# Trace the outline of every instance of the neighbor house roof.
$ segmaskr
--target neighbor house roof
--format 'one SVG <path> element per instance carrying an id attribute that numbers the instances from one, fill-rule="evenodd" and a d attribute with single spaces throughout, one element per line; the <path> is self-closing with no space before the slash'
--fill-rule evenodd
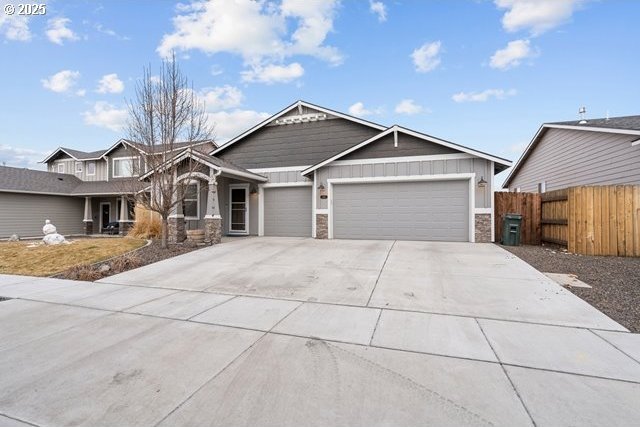
<path id="1" fill-rule="evenodd" d="M 221 146 L 209 153 L 214 155 L 222 151 L 272 122 L 280 117 L 297 108 L 306 107 L 312 109 L 357 123 L 382 131 L 386 129 L 385 126 L 349 115 L 329 109 L 302 100 L 298 100 L 284 109 L 268 118 L 237 136 Z"/>
<path id="2" fill-rule="evenodd" d="M 510 172 L 503 184 L 503 188 L 507 188 L 519 171 L 548 129 L 562 129 L 577 130 L 591 132 L 599 132 L 623 134 L 640 136 L 640 115 L 628 116 L 591 119 L 546 123 L 542 124 L 513 168 Z M 640 139 L 631 144 L 636 145 Z"/>
<path id="3" fill-rule="evenodd" d="M 450 148 L 494 162 L 498 173 L 512 165 L 509 160 L 498 157 L 435 137 L 421 133 L 396 125 L 388 128 L 382 132 L 343 151 L 312 166 L 302 171 L 302 175 L 306 175 L 342 157 L 384 137 L 395 132 L 399 132 L 430 142 Z"/>
<path id="4" fill-rule="evenodd" d="M 123 194 L 141 190 L 144 186 L 135 178 L 130 180 L 104 181 L 83 181 L 73 175 L 22 168 L 0 166 L 0 192 L 9 192 L 53 195 L 76 196 L 87 196 L 105 194 Z"/>

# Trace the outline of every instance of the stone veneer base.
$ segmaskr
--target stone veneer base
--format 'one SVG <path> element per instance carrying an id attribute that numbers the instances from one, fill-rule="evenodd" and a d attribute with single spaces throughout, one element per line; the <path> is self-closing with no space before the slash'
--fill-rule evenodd
<path id="1" fill-rule="evenodd" d="M 475 214 L 475 243 L 491 243 L 491 214 Z"/>
<path id="2" fill-rule="evenodd" d="M 316 239 L 328 239 L 328 214 L 316 214 Z"/>

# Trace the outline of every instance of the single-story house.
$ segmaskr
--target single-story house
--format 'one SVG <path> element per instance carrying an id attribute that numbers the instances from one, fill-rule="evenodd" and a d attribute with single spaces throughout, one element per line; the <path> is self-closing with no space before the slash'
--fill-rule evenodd
<path id="1" fill-rule="evenodd" d="M 548 123 L 541 126 L 505 180 L 503 187 L 515 192 L 542 192 L 583 185 L 607 185 L 640 184 L 640 116 L 617 117 Z"/>
<path id="2" fill-rule="evenodd" d="M 493 176 L 511 166 L 509 160 L 396 125 L 388 127 L 303 101 L 298 101 L 222 145 L 207 151 L 186 149 L 172 158 L 170 162 L 195 161 L 201 168 L 190 176 L 184 204 L 177 206 L 170 218 L 170 231 L 173 241 L 183 240 L 185 229 L 204 229 L 208 234 L 313 237 L 321 239 L 382 239 L 487 242 L 493 241 Z M 138 177 L 143 181 L 150 179 L 155 171 L 149 171 Z"/>

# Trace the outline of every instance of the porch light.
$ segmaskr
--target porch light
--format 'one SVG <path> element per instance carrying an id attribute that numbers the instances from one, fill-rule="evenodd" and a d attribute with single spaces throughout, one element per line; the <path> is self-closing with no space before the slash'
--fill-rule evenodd
<path id="1" fill-rule="evenodd" d="M 483 188 L 487 185 L 487 181 L 483 179 L 485 178 L 482 176 L 480 180 L 478 182 L 478 187 Z"/>
<path id="2" fill-rule="evenodd" d="M 324 190 L 325 188 L 323 184 L 321 184 L 316 188 L 319 190 Z"/>
<path id="3" fill-rule="evenodd" d="M 250 191 L 250 195 L 255 195 L 259 192 L 258 191 L 255 186 L 252 186 Z"/>

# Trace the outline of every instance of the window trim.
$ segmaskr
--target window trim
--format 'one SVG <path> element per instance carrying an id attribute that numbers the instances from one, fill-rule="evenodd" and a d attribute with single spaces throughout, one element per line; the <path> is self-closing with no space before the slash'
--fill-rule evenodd
<path id="1" fill-rule="evenodd" d="M 94 176 L 96 175 L 96 171 L 97 165 L 95 161 L 89 161 L 88 163 L 87 161 L 86 175 L 89 176 Z M 89 165 L 92 164 L 94 165 L 93 172 L 94 173 L 90 173 L 90 170 Z"/>
<path id="2" fill-rule="evenodd" d="M 65 166 L 64 162 L 61 162 L 57 163 L 57 173 L 65 173 Z"/>
<path id="3" fill-rule="evenodd" d="M 112 158 L 113 178 L 128 178 L 138 176 L 140 175 L 134 170 L 131 171 L 131 175 L 116 175 L 115 172 L 116 171 L 115 164 L 116 161 L 128 160 L 132 160 L 131 165 L 132 165 L 132 169 L 135 169 L 134 163 L 137 158 L 139 163 L 139 161 L 138 157 L 134 156 L 129 156 L 125 157 L 122 157 Z"/>
<path id="4" fill-rule="evenodd" d="M 200 180 L 191 180 L 186 184 L 187 188 L 190 185 L 196 185 L 197 190 L 196 195 L 196 199 L 187 199 L 186 197 L 182 199 L 183 210 L 184 220 L 200 220 L 200 202 L 201 197 L 200 190 L 201 190 L 200 185 Z M 196 216 L 190 216 L 184 215 L 185 211 L 184 206 L 186 201 L 196 201 Z M 186 186 L 185 188 L 185 194 L 186 192 Z"/>
<path id="5" fill-rule="evenodd" d="M 78 174 L 84 173 L 83 172 L 83 168 L 84 170 L 83 163 L 84 162 L 76 161 L 75 164 L 75 173 Z"/>

